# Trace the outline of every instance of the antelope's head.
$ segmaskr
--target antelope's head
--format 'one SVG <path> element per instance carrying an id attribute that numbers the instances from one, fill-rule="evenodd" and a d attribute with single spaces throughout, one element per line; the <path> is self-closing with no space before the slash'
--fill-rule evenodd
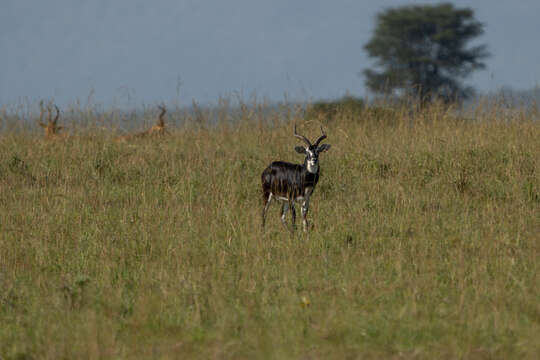
<path id="1" fill-rule="evenodd" d="M 317 173 L 318 167 L 319 154 L 326 151 L 330 149 L 331 145 L 325 144 L 319 145 L 321 141 L 327 137 L 321 125 L 321 129 L 322 135 L 318 138 L 314 144 L 313 144 L 304 136 L 297 133 L 295 123 L 294 130 L 294 136 L 304 141 L 307 146 L 296 146 L 295 151 L 301 154 L 305 154 L 305 164 L 309 173 Z"/>

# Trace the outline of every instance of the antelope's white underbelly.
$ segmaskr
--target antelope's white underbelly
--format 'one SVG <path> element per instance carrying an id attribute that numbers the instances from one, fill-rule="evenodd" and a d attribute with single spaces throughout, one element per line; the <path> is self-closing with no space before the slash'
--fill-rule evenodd
<path id="1" fill-rule="evenodd" d="M 287 197 L 281 196 L 277 196 L 272 193 L 272 196 L 278 200 L 280 201 L 289 202 L 289 198 Z M 303 196 L 299 196 L 294 199 L 295 202 L 303 202 L 305 201 L 305 197 Z M 307 188 L 306 189 L 306 194 L 309 196 L 311 193 L 313 188 L 309 187 Z"/>
<path id="2" fill-rule="evenodd" d="M 275 196 L 276 199 L 280 201 L 289 202 L 289 198 L 280 196 Z M 294 201 L 304 201 L 304 197 L 303 196 L 299 196 L 294 199 Z"/>

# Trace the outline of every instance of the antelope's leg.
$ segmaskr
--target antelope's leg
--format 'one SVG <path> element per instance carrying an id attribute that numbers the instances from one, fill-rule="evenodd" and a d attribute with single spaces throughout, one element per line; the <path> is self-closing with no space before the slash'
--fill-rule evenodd
<path id="1" fill-rule="evenodd" d="M 307 213 L 308 213 L 309 205 L 309 196 L 308 194 L 302 204 L 301 209 L 302 218 L 303 226 L 303 231 L 306 232 L 307 232 L 308 228 Z"/>
<path id="2" fill-rule="evenodd" d="M 286 227 L 284 228 L 288 229 L 286 221 L 286 214 L 288 210 L 289 206 L 289 204 L 288 202 L 284 202 L 282 205 L 281 212 L 281 218 L 282 224 Z"/>
<path id="3" fill-rule="evenodd" d="M 273 194 L 271 193 L 270 192 L 267 198 L 266 202 L 263 208 L 262 215 L 262 226 L 264 229 L 265 223 L 266 213 L 272 200 Z"/>
<path id="4" fill-rule="evenodd" d="M 292 231 L 294 231 L 296 227 L 295 223 L 296 219 L 296 214 L 294 202 L 293 200 L 290 205 L 292 216 Z"/>

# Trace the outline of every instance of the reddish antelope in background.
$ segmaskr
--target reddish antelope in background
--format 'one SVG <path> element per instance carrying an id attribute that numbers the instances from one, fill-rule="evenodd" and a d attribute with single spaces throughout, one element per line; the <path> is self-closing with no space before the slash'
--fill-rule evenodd
<path id="1" fill-rule="evenodd" d="M 266 214 L 267 210 L 273 198 L 282 202 L 281 215 L 281 221 L 287 229 L 286 214 L 290 207 L 292 215 L 292 231 L 294 231 L 296 218 L 295 201 L 301 202 L 301 212 L 303 220 L 303 230 L 307 231 L 308 227 L 307 216 L 310 198 L 314 190 L 319 178 L 319 154 L 330 149 L 331 145 L 327 144 L 318 145 L 327 137 L 321 125 L 322 134 L 313 145 L 305 136 L 297 134 L 295 123 L 294 130 L 294 136 L 305 142 L 307 146 L 296 146 L 295 151 L 306 156 L 303 164 L 296 164 L 280 161 L 272 162 L 263 172 L 261 177 L 262 183 L 263 197 L 264 205 L 262 213 L 262 225 L 264 229 Z"/>
<path id="2" fill-rule="evenodd" d="M 52 111 L 50 103 L 47 107 L 48 115 L 47 124 L 43 123 L 43 117 L 45 110 L 43 106 L 43 101 L 40 101 L 40 114 L 39 125 L 44 128 L 45 134 L 45 138 L 50 140 L 57 139 L 65 138 L 65 134 L 60 134 L 59 131 L 63 129 L 63 126 L 60 126 L 57 124 L 60 114 L 59 108 L 55 105 L 54 106 L 56 111 L 56 115 L 53 121 L 52 118 Z"/>
<path id="3" fill-rule="evenodd" d="M 165 106 L 161 105 L 157 107 L 161 110 L 161 111 L 158 117 L 156 124 L 149 129 L 138 133 L 128 135 L 120 136 L 115 139 L 116 141 L 123 142 L 136 138 L 143 138 L 153 136 L 161 136 L 169 133 L 168 132 L 165 127 L 164 116 L 166 112 Z"/>

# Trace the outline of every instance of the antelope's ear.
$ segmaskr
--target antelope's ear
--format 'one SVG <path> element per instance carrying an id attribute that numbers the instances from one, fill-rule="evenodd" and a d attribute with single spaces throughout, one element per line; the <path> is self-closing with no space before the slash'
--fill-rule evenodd
<path id="1" fill-rule="evenodd" d="M 296 146 L 295 149 L 295 151 L 301 154 L 305 154 L 306 153 L 306 149 L 304 147 L 300 146 Z"/>
<path id="2" fill-rule="evenodd" d="M 317 150 L 319 153 L 322 152 L 329 150 L 331 147 L 331 145 L 329 144 L 323 144 L 319 146 Z"/>

